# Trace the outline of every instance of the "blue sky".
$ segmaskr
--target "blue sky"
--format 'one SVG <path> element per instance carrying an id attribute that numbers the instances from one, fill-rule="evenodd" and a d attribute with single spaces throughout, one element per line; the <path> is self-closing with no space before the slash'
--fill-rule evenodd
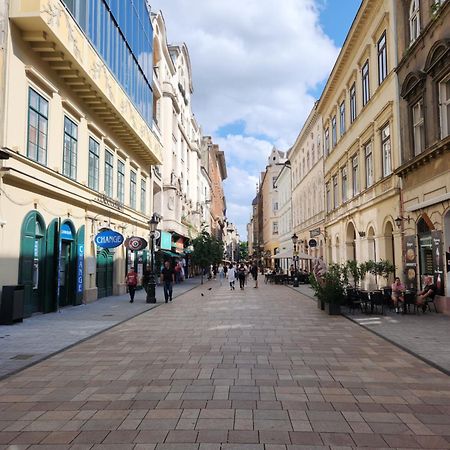
<path id="1" fill-rule="evenodd" d="M 166 24 L 169 42 L 185 42 L 189 50 L 192 66 L 194 92 L 193 109 L 204 135 L 211 135 L 225 153 L 228 177 L 224 184 L 227 203 L 227 219 L 238 226 L 242 241 L 246 239 L 246 224 L 250 218 L 251 204 L 261 171 L 265 169 L 267 158 L 273 146 L 285 151 L 292 145 L 313 105 L 320 95 L 360 4 L 360 0 L 249 0 L 198 0 L 194 2 L 183 0 L 152 0 L 152 9 L 162 9 Z"/>

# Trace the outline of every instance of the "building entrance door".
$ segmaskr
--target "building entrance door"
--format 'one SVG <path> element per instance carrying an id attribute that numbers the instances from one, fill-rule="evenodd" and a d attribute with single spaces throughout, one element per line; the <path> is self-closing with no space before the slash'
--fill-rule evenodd
<path id="1" fill-rule="evenodd" d="M 101 298 L 113 295 L 113 254 L 107 249 L 103 249 L 97 253 L 97 280 L 98 298 Z"/>

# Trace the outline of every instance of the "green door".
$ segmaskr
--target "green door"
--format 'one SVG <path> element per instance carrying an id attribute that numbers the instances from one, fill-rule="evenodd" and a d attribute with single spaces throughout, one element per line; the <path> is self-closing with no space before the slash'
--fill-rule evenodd
<path id="1" fill-rule="evenodd" d="M 107 249 L 103 249 L 97 253 L 97 278 L 98 298 L 101 298 L 113 295 L 113 254 Z"/>
<path id="2" fill-rule="evenodd" d="M 45 244 L 45 224 L 41 215 L 36 211 L 31 211 L 25 218 L 22 226 L 21 235 L 21 247 L 19 265 L 19 284 L 24 285 L 24 313 L 25 317 L 29 317 L 34 313 L 43 311 L 43 301 L 46 245 Z"/>

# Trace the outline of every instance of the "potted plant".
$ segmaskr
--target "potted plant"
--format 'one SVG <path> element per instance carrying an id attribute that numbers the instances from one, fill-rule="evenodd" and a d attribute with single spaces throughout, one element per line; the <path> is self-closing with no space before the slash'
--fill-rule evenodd
<path id="1" fill-rule="evenodd" d="M 376 265 L 376 275 L 377 275 L 385 279 L 385 284 L 387 287 L 390 275 L 394 274 L 396 269 L 396 266 L 389 261 L 387 260 L 380 260 Z M 386 286 L 382 286 L 380 287 L 384 287 Z"/>
<path id="2" fill-rule="evenodd" d="M 322 293 L 322 289 L 318 279 L 314 274 L 310 274 L 309 279 L 310 284 L 313 290 L 317 300 L 317 305 L 318 309 L 324 310 L 325 308 L 325 302 Z"/>
<path id="3" fill-rule="evenodd" d="M 332 265 L 326 273 L 321 277 L 317 277 L 312 274 L 310 279 L 312 287 L 318 300 L 318 307 L 320 301 L 321 309 L 323 303 L 325 311 L 330 315 L 340 315 L 340 307 L 344 300 L 344 288 L 342 280 L 340 266 L 338 265 Z"/>
<path id="4" fill-rule="evenodd" d="M 348 275 L 348 272 L 351 276 L 353 281 L 354 287 L 356 289 L 358 285 L 361 278 L 360 277 L 360 269 L 356 260 L 348 260 L 345 265 L 346 265 L 346 270 Z"/>

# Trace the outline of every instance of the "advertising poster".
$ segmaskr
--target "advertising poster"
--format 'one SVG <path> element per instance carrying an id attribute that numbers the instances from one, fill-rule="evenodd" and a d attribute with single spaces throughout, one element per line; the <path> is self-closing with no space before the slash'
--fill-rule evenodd
<path id="1" fill-rule="evenodd" d="M 436 231 L 432 231 L 432 248 L 433 264 L 434 282 L 436 286 L 438 295 L 444 295 L 444 281 L 445 277 L 444 275 L 443 240 L 442 231 L 434 230 Z"/>
<path id="2" fill-rule="evenodd" d="M 405 246 L 404 253 L 405 265 L 404 263 L 405 271 L 405 285 L 407 289 L 413 290 L 417 289 L 417 257 L 416 242 L 416 238 L 413 234 L 412 236 L 405 236 Z"/>

